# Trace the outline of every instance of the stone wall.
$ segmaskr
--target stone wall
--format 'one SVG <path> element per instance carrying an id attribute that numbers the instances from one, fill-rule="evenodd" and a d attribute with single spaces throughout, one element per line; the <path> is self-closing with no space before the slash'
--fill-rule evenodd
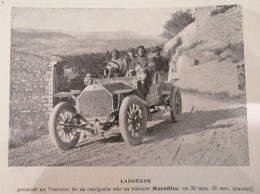
<path id="1" fill-rule="evenodd" d="M 10 131 L 10 139 L 14 138 L 14 139 L 18 138 L 27 131 L 47 130 L 47 123 L 49 114 L 52 109 L 53 105 L 54 81 L 53 74 L 55 65 L 59 59 L 55 57 L 48 58 L 24 52 L 18 51 L 11 51 L 10 75 L 10 113 L 9 117 Z"/>

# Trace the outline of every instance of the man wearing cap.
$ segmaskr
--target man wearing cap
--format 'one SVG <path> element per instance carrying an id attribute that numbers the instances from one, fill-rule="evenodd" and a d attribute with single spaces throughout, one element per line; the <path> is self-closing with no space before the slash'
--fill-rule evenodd
<path id="1" fill-rule="evenodd" d="M 111 52 L 112 57 L 111 60 L 112 61 L 116 63 L 116 64 L 111 63 L 108 64 L 110 65 L 114 68 L 114 72 L 113 73 L 115 77 L 119 77 L 124 76 L 127 70 L 127 67 L 126 60 L 124 60 L 121 58 L 120 58 L 118 49 L 113 49 Z M 118 64 L 118 66 L 116 65 L 117 64 Z"/>
<path id="2" fill-rule="evenodd" d="M 132 60 L 136 58 L 135 51 L 133 47 L 130 47 L 127 52 L 127 54 L 130 60 Z"/>
<path id="3" fill-rule="evenodd" d="M 163 50 L 159 47 L 157 46 L 151 48 L 151 54 L 149 55 L 149 59 L 148 70 L 151 75 L 153 84 L 156 83 L 163 81 L 163 82 L 167 80 L 167 77 L 169 68 L 169 64 L 168 60 L 161 56 L 161 50 Z"/>
<path id="4" fill-rule="evenodd" d="M 130 47 L 127 51 L 126 64 L 127 62 L 127 72 L 125 76 L 133 76 L 135 75 L 134 68 L 135 70 L 136 58 L 138 57 L 136 57 L 134 48 Z"/>
<path id="5" fill-rule="evenodd" d="M 134 69 L 136 62 L 136 58 L 138 57 L 136 57 L 134 48 L 130 47 L 127 52 L 127 56 L 126 60 L 128 69 Z"/>

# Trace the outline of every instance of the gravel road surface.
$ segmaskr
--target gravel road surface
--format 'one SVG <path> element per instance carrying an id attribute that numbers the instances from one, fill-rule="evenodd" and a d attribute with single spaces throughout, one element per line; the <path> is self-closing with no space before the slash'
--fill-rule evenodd
<path id="1" fill-rule="evenodd" d="M 240 166 L 249 165 L 248 152 L 248 143 L 246 111 L 246 105 L 241 103 L 215 101 L 210 99 L 193 95 L 186 93 L 182 93 L 183 103 L 183 117 L 181 122 L 175 123 L 171 123 L 168 112 L 160 118 L 148 123 L 148 128 L 146 136 L 142 144 L 137 146 L 128 146 L 122 139 L 120 135 L 116 135 L 108 139 L 100 139 L 82 140 L 76 148 L 68 151 L 61 151 L 52 144 L 49 136 L 44 136 L 23 146 L 9 150 L 9 166 L 159 166 Z"/>

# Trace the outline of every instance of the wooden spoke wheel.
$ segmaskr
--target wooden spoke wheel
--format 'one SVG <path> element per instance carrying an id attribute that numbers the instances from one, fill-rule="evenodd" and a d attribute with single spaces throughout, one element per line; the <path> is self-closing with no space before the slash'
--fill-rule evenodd
<path id="1" fill-rule="evenodd" d="M 71 120 L 73 114 L 77 113 L 75 109 L 70 103 L 66 102 L 62 102 L 55 106 L 55 107 L 51 113 L 49 119 L 49 133 L 52 140 L 55 145 L 59 148 L 63 150 L 66 150 L 71 149 L 75 147 L 79 140 L 79 135 L 75 133 L 72 129 L 75 124 L 75 120 Z"/>
<path id="2" fill-rule="evenodd" d="M 123 138 L 128 144 L 133 145 L 137 145 L 141 143 L 145 135 L 147 127 L 146 128 L 147 122 L 147 115 L 145 107 L 140 98 L 134 95 L 130 95 L 130 96 L 125 97 L 121 105 L 119 115 L 119 125 Z"/>
<path id="3" fill-rule="evenodd" d="M 171 92 L 171 94 L 169 98 L 170 111 L 172 122 L 177 122 L 181 120 L 182 116 L 182 100 L 180 90 L 176 87 L 174 87 Z"/>

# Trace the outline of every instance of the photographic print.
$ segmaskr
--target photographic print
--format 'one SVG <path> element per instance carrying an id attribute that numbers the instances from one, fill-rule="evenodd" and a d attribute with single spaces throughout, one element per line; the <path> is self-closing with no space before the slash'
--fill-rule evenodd
<path id="1" fill-rule="evenodd" d="M 16 7 L 12 8 L 10 79 L 9 151 L 8 162 L 9 166 L 249 166 L 249 155 L 247 117 L 242 10 L 241 5 L 218 5 L 204 7 L 119 9 L 113 8 L 48 8 Z"/>

